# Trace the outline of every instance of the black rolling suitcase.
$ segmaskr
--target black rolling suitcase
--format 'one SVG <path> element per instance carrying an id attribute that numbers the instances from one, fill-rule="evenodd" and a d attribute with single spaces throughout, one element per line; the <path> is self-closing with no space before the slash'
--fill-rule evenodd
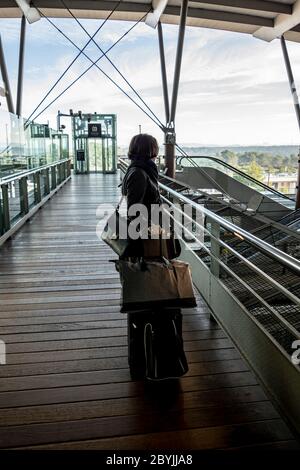
<path id="1" fill-rule="evenodd" d="M 148 311 L 128 313 L 128 359 L 131 375 L 133 379 L 142 378 L 146 378 L 153 381 L 171 379 L 180 377 L 188 371 L 188 367 L 183 347 L 182 330 L 182 315 L 180 309 L 166 309 L 158 311 Z"/>

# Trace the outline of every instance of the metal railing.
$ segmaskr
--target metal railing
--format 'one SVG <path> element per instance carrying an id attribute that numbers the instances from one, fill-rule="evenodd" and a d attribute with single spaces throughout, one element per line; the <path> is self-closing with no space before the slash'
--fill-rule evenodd
<path id="1" fill-rule="evenodd" d="M 208 156 L 188 156 L 190 157 L 182 156 L 177 156 L 176 161 L 179 166 L 182 166 L 182 161 L 186 159 L 189 160 L 194 160 L 198 168 L 201 169 L 201 167 L 196 160 L 208 160 L 228 170 L 242 179 L 243 181 L 248 183 L 249 187 L 259 190 L 262 192 L 272 193 L 276 198 L 281 198 L 287 201 L 295 202 L 295 200 L 286 194 L 282 193 L 262 182 L 256 179 L 239 169 L 234 167 L 226 162 L 217 158 Z M 214 166 L 211 167 L 214 168 Z"/>
<path id="2" fill-rule="evenodd" d="M 71 162 L 69 158 L 28 171 L 20 173 L 0 179 L 0 245 L 28 220 L 36 211 L 40 207 L 71 177 Z"/>
<path id="3" fill-rule="evenodd" d="M 174 206 L 173 199 L 177 200 L 181 205 L 186 204 L 194 209 L 194 218 L 190 217 L 182 211 L 179 210 L 185 218 L 189 218 L 191 225 L 203 231 L 210 238 L 210 243 L 205 243 L 193 234 L 193 231 L 182 225 L 182 229 L 192 237 L 211 258 L 209 265 L 213 269 L 214 275 L 220 276 L 220 271 L 215 269 L 215 263 L 221 265 L 231 275 L 236 278 L 236 275 L 231 267 L 226 265 L 222 259 L 221 246 L 234 257 L 238 259 L 240 263 L 244 264 L 256 275 L 260 277 L 297 306 L 300 307 L 300 297 L 292 293 L 291 288 L 286 288 L 270 275 L 264 271 L 264 266 L 259 266 L 250 260 L 244 257 L 240 254 L 231 246 L 216 235 L 225 230 L 237 238 L 242 239 L 256 249 L 257 253 L 262 254 L 274 263 L 291 272 L 300 280 L 300 262 L 289 255 L 279 250 L 273 246 L 211 212 L 202 206 L 195 203 L 189 199 L 164 185 L 160 184 L 161 189 L 169 196 L 162 196 L 162 198 L 171 208 L 175 208 L 178 212 L 178 205 Z M 296 339 L 300 339 L 300 330 L 298 331 L 283 318 L 280 314 L 276 313 L 274 307 L 268 304 L 257 292 L 253 291 L 252 286 L 244 282 L 243 284 L 256 298 L 290 330 L 295 334 Z M 201 226 L 197 223 L 196 212 L 199 211 L 206 216 L 206 224 Z"/>
<path id="4" fill-rule="evenodd" d="M 179 201 L 184 204 L 187 204 L 194 208 L 196 211 L 200 211 L 212 221 L 216 223 L 220 226 L 239 237 L 247 241 L 261 251 L 271 255 L 277 261 L 284 264 L 289 268 L 296 269 L 300 276 L 300 261 L 287 254 L 252 234 L 207 209 L 202 205 L 194 202 L 189 198 L 173 189 L 159 182 L 159 186 L 163 191 Z M 120 159 L 119 164 L 124 171 L 128 166 L 126 161 Z"/>
<path id="5" fill-rule="evenodd" d="M 180 206 L 187 205 L 193 209 L 193 218 L 190 218 L 190 224 L 193 228 L 197 227 L 205 233 L 206 243 L 193 235 L 193 231 L 186 226 L 182 228 L 184 232 L 189 234 L 198 245 L 198 251 L 202 250 L 207 256 L 199 257 L 199 261 L 205 264 L 220 281 L 225 283 L 227 288 L 234 287 L 231 294 L 236 295 L 237 291 L 236 286 L 225 281 L 230 276 L 246 290 L 256 300 L 251 303 L 251 307 L 260 305 L 269 312 L 276 322 L 280 322 L 280 327 L 294 336 L 295 341 L 300 339 L 300 261 L 234 224 L 207 209 L 202 205 L 194 202 L 183 194 L 159 182 L 159 186 L 163 193 L 162 198 L 170 208 L 174 208 L 174 202 L 176 202 L 176 211 L 180 210 Z M 293 303 L 293 321 L 295 316 L 294 306 L 299 310 L 299 325 L 297 329 L 267 299 L 271 291 L 279 296 L 281 304 Z M 255 251 L 258 256 L 248 259 L 238 252 L 234 244 L 230 245 L 223 236 L 225 232 L 231 235 L 231 239 L 241 240 Z M 259 279 L 264 289 L 262 293 L 258 290 L 253 289 L 254 278 Z M 205 218 L 205 224 L 201 227 L 197 222 L 196 212 L 200 212 Z M 236 271 L 241 271 L 242 266 L 247 267 L 247 279 L 242 279 Z M 124 172 L 128 166 L 126 161 L 120 159 L 119 165 Z M 283 282 L 285 276 L 288 281 L 285 285 L 278 277 L 278 270 L 285 273 L 282 277 Z M 231 260 L 229 264 L 225 264 L 227 259 Z M 283 348 L 285 354 L 291 353 Z M 185 219 L 189 216 L 183 213 Z M 293 282 L 296 287 L 293 292 Z M 245 292 L 241 297 L 246 298 Z M 282 348 L 280 342 L 278 346 Z"/>
<path id="6" fill-rule="evenodd" d="M 207 216 L 221 227 L 222 227 L 246 240 L 251 244 L 255 246 L 259 249 L 267 253 L 271 253 L 276 260 L 287 264 L 287 267 L 292 267 L 298 270 L 300 276 L 300 262 L 289 255 L 281 251 L 263 240 L 260 239 L 250 233 L 228 221 L 207 209 L 200 204 L 194 202 L 187 197 L 165 185 L 159 182 L 159 187 L 167 193 L 183 203 L 189 205 L 195 209 L 196 211 L 200 211 Z"/>
<path id="7" fill-rule="evenodd" d="M 294 359 L 295 347 L 300 341 L 300 262 L 296 259 L 211 211 L 175 189 L 159 181 L 166 212 L 182 230 L 181 242 L 182 248 L 181 259 L 189 263 L 192 271 L 194 284 L 211 309 L 213 316 L 226 332 L 251 367 L 263 387 L 296 432 L 300 434 L 300 411 L 299 400 L 300 376 L 300 364 Z M 232 240 L 242 240 L 243 246 L 248 246 L 249 250 L 241 251 Z M 122 172 L 126 171 L 128 164 L 125 160 L 118 162 Z M 186 205 L 193 210 L 186 212 Z"/>
<path id="8" fill-rule="evenodd" d="M 293 361 L 296 345 L 300 345 L 300 262 L 244 230 L 225 220 L 165 185 L 159 184 L 164 193 L 162 197 L 172 215 L 172 209 L 178 211 L 178 201 L 180 205 L 187 204 L 193 208 L 192 218 L 182 211 L 182 216 L 189 219 L 190 224 L 181 225 L 184 235 L 182 259 L 189 262 L 192 270 L 194 283 L 212 310 L 215 319 L 219 322 L 252 368 L 267 392 L 298 433 L 300 432 L 300 409 L 298 395 L 300 384 L 300 372 L 299 361 Z M 243 244 L 247 244 L 256 252 L 249 259 L 224 240 L 224 232 L 243 240 Z M 196 214 L 199 210 L 204 216 L 204 224 L 198 225 Z M 204 235 L 199 237 L 194 233 L 196 228 L 202 230 Z M 191 241 L 185 240 L 187 233 Z M 178 214 L 174 220 L 178 221 Z"/>

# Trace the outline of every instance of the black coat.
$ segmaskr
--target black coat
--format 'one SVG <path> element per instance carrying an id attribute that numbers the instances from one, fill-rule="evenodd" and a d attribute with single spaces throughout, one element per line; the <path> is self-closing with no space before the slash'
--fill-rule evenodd
<path id="1" fill-rule="evenodd" d="M 160 196 L 158 182 L 158 170 L 154 162 L 150 160 L 146 162 L 134 161 L 129 167 L 124 177 L 122 184 L 122 194 L 126 196 L 128 209 L 134 204 L 143 204 L 147 207 L 148 213 L 148 226 L 151 226 L 151 205 L 154 204 L 162 205 L 162 200 Z M 180 243 L 175 238 L 171 238 L 169 243 L 167 245 L 163 254 L 165 258 L 172 259 L 180 255 Z M 138 239 L 133 241 L 129 248 L 126 257 L 137 257 L 144 256 L 144 246 L 141 239 Z M 129 221 L 136 217 L 129 217 L 128 220 Z"/>
<path id="2" fill-rule="evenodd" d="M 122 184 L 122 194 L 126 196 L 128 209 L 135 204 L 144 204 L 147 208 L 149 216 L 151 211 L 151 204 L 161 204 L 161 200 L 158 185 L 158 169 L 153 161 L 150 160 L 145 162 L 139 161 L 133 161 L 129 167 L 124 177 Z"/>

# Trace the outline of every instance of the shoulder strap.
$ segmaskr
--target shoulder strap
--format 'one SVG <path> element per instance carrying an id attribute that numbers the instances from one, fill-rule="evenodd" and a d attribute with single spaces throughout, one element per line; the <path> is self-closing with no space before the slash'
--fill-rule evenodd
<path id="1" fill-rule="evenodd" d="M 122 195 L 122 196 L 117 206 L 116 207 L 116 212 L 119 212 L 120 207 L 125 197 L 125 195 Z"/>

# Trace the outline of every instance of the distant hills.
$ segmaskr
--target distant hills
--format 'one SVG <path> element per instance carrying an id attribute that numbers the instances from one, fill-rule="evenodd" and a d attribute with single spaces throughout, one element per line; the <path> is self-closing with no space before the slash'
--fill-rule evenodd
<path id="1" fill-rule="evenodd" d="M 197 146 L 196 144 L 191 146 L 187 145 L 183 145 L 181 146 L 188 155 L 193 156 L 215 156 L 220 155 L 222 151 L 228 150 L 233 152 L 237 154 L 244 154 L 249 152 L 269 154 L 273 156 L 279 156 L 288 157 L 291 155 L 297 155 L 299 151 L 299 146 L 291 145 L 269 146 Z"/>
<path id="2" fill-rule="evenodd" d="M 260 153 L 269 154 L 273 156 L 277 156 L 288 157 L 291 155 L 297 155 L 299 151 L 299 147 L 295 145 L 288 145 L 266 146 L 240 146 L 236 145 L 228 146 L 210 146 L 212 145 L 204 146 L 196 143 L 194 144 L 180 144 L 180 145 L 188 155 L 195 156 L 215 156 L 220 155 L 222 151 L 228 150 L 233 152 L 237 154 L 244 154 L 248 152 Z M 129 147 L 122 146 L 118 146 L 118 155 L 126 155 Z M 162 145 L 160 149 L 160 154 L 163 155 L 164 153 L 164 148 Z M 179 154 L 178 150 L 176 153 Z"/>

